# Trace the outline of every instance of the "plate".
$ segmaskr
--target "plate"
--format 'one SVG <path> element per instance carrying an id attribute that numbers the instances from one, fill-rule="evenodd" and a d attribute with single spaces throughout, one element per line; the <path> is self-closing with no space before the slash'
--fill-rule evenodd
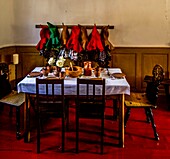
<path id="1" fill-rule="evenodd" d="M 39 72 L 32 72 L 28 74 L 28 77 L 36 77 L 41 75 L 41 73 Z"/>
<path id="2" fill-rule="evenodd" d="M 112 76 L 116 78 L 122 78 L 126 76 L 124 73 L 113 73 Z"/>

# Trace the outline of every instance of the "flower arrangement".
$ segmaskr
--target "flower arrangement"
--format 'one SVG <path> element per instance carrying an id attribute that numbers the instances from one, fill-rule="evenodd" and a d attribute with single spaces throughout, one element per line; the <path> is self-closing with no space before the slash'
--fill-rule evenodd
<path id="1" fill-rule="evenodd" d="M 58 60 L 56 62 L 56 66 L 61 67 L 63 67 L 66 60 L 66 58 L 65 60 L 63 56 L 60 56 Z"/>
<path id="2" fill-rule="evenodd" d="M 61 49 L 60 51 L 54 50 L 56 51 L 52 50 L 51 52 L 48 52 L 48 56 L 46 56 L 47 65 L 61 67 L 59 68 L 65 67 L 69 67 L 70 65 L 70 61 L 74 66 L 75 64 L 75 63 L 77 60 L 77 54 L 76 54 L 69 50 L 69 51 L 64 50 L 66 49 Z"/>
<path id="3" fill-rule="evenodd" d="M 50 57 L 48 61 L 49 66 L 50 65 L 52 65 L 56 62 L 55 61 L 54 57 Z"/>

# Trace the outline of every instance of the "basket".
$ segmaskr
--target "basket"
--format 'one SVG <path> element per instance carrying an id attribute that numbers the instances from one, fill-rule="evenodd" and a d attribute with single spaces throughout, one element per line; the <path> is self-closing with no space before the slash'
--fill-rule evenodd
<path id="1" fill-rule="evenodd" d="M 73 72 L 70 67 L 70 70 L 68 70 L 68 75 L 73 78 L 75 78 L 81 75 L 82 73 L 82 67 L 77 66 L 73 66 Z"/>

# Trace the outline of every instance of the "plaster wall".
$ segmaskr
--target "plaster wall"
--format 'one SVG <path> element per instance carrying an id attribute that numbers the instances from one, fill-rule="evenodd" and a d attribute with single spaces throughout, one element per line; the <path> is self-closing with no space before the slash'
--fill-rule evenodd
<path id="1" fill-rule="evenodd" d="M 82 1 L 78 0 L 0 0 L 1 11 L 0 18 L 1 23 L 0 28 L 0 48 L 5 46 L 16 45 L 36 45 L 40 39 L 39 34 L 40 29 L 36 29 L 35 26 L 37 24 L 44 24 L 48 21 L 54 24 L 62 24 L 60 23 L 76 25 L 79 24 L 84 24 L 93 25 L 94 23 L 97 25 L 114 25 L 116 29 L 110 30 L 109 40 L 116 46 L 136 47 L 140 46 L 166 47 L 170 46 L 170 0 L 127 0 L 129 1 L 121 0 L 109 0 L 105 1 L 101 0 L 86 0 Z"/>

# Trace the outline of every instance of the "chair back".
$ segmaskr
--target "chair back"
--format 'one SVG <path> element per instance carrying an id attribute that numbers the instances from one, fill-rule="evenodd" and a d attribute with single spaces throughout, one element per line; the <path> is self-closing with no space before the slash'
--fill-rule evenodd
<path id="1" fill-rule="evenodd" d="M 156 106 L 157 101 L 158 97 L 159 90 L 158 86 L 160 86 L 156 83 L 152 82 L 148 82 L 147 84 L 146 91 L 146 96 L 149 101 L 151 104 Z"/>
<path id="2" fill-rule="evenodd" d="M 152 80 L 147 82 L 146 93 L 147 99 L 152 103 L 150 104 L 156 105 L 158 97 L 159 90 L 159 86 L 161 82 L 164 78 L 164 71 L 162 66 L 158 64 L 156 64 L 153 69 L 152 72 Z"/>
<path id="3" fill-rule="evenodd" d="M 160 82 L 162 82 L 164 78 L 164 72 L 163 68 L 160 64 L 156 64 L 153 69 L 152 71 L 153 79 L 154 82 L 160 84 Z"/>
<path id="4" fill-rule="evenodd" d="M 105 105 L 105 79 L 98 78 L 88 79 L 82 79 L 78 78 L 77 81 L 77 110 L 79 114 L 80 117 L 91 118 L 101 118 L 102 115 L 103 117 Z"/>
<path id="5" fill-rule="evenodd" d="M 12 91 L 10 83 L 8 77 L 9 71 L 8 64 L 6 63 L 0 63 L 0 99 L 8 94 Z"/>
<path id="6" fill-rule="evenodd" d="M 37 107 L 38 111 L 42 113 L 48 114 L 55 117 L 62 117 L 62 116 L 64 112 L 64 79 L 50 78 L 43 79 L 37 78 L 36 79 L 36 89 Z"/>
<path id="7" fill-rule="evenodd" d="M 3 72 L 1 73 L 5 73 L 8 74 L 9 72 L 8 64 L 4 62 L 0 62 L 0 70 Z"/>

